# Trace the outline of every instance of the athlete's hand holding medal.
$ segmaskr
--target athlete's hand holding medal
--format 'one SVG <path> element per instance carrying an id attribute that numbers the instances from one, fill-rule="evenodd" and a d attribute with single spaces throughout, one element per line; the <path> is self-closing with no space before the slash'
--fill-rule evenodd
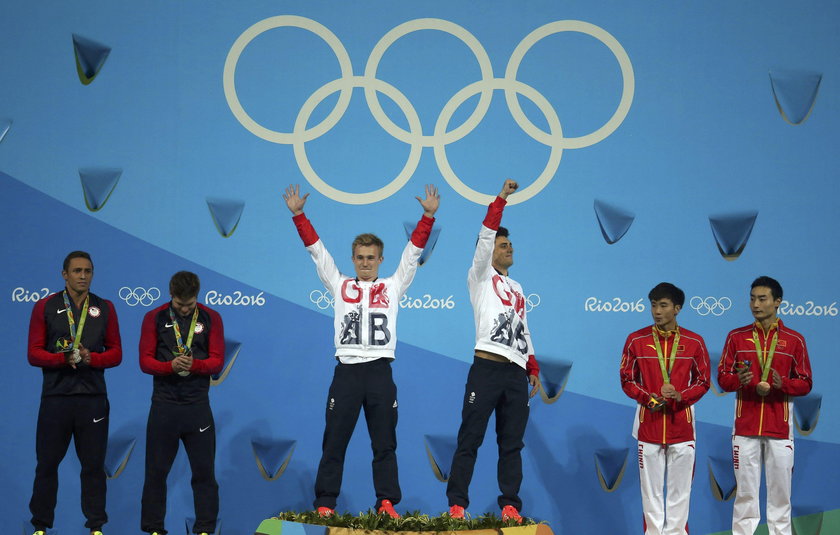
<path id="1" fill-rule="evenodd" d="M 190 350 L 188 349 L 183 353 L 175 353 L 175 358 L 171 361 L 173 371 L 182 377 L 190 376 L 190 370 L 193 363 L 193 358 Z"/>
<path id="2" fill-rule="evenodd" d="M 682 400 L 681 393 L 670 383 L 664 383 L 661 389 L 661 394 L 664 399 L 672 399 L 678 402 Z"/>

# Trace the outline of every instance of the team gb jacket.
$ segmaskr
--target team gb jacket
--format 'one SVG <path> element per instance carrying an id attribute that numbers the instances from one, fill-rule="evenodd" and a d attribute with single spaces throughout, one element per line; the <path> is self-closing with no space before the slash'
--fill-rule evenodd
<path id="1" fill-rule="evenodd" d="M 419 221 L 404 249 L 396 272 L 389 277 L 368 281 L 361 281 L 341 273 L 308 218 L 302 213 L 293 217 L 297 230 L 315 265 L 319 277 L 326 288 L 334 297 L 334 320 L 336 356 L 344 363 L 357 363 L 383 358 L 393 359 L 395 355 L 397 319 L 400 300 L 413 280 L 418 266 L 418 262 L 430 234 L 435 219 L 424 216 Z"/>

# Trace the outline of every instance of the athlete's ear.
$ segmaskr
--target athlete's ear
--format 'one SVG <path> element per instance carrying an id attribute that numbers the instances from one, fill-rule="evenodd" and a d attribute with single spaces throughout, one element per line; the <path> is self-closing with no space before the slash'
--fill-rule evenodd
<path id="1" fill-rule="evenodd" d="M 678 315 L 682 308 L 682 305 L 675 305 L 674 310 L 675 308 L 675 316 Z"/>

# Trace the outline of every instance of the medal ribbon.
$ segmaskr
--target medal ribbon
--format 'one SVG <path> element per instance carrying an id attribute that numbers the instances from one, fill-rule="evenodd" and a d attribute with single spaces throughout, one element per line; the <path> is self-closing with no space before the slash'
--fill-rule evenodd
<path id="1" fill-rule="evenodd" d="M 89 304 L 89 293 L 86 297 L 82 309 L 79 324 L 77 329 L 70 301 L 66 289 L 63 293 L 63 298 L 66 309 L 71 338 L 73 342 L 72 349 L 76 351 L 79 347 L 88 312 Z"/>
<path id="2" fill-rule="evenodd" d="M 761 366 L 762 373 L 761 376 L 761 381 L 767 382 L 778 340 L 778 327 L 776 327 L 770 346 L 769 351 L 765 352 L 760 344 L 758 334 L 754 328 L 753 333 L 753 340 L 755 345 L 757 357 Z"/>
<path id="3" fill-rule="evenodd" d="M 654 325 L 652 328 L 654 343 L 655 348 L 659 362 L 663 380 L 666 384 L 670 384 L 670 373 L 673 367 L 678 348 L 678 344 L 680 336 L 678 329 L 676 330 L 672 347 L 670 354 L 669 360 L 664 356 L 659 340 L 658 328 Z"/>
<path id="4" fill-rule="evenodd" d="M 184 344 L 179 325 L 172 308 L 169 308 L 169 313 L 175 335 L 177 348 L 180 354 L 186 354 L 186 351 L 190 349 L 193 340 L 198 314 L 198 307 L 196 306 L 193 313 L 186 344 Z"/>

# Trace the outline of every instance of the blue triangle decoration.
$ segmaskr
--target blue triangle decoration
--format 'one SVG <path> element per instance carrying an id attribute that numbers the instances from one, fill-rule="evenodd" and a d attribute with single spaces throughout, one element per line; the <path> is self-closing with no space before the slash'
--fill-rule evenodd
<path id="1" fill-rule="evenodd" d="M 568 381 L 573 363 L 566 360 L 549 360 L 541 357 L 538 361 L 540 365 L 540 371 L 542 388 L 540 391 L 540 395 L 543 402 L 551 404 L 557 401 L 564 390 Z"/>
<path id="2" fill-rule="evenodd" d="M 417 263 L 422 266 L 430 257 L 434 249 L 440 233 L 442 229 L 439 227 L 433 227 L 425 247 Z M 416 223 L 408 222 L 404 222 L 404 229 L 408 240 L 410 240 L 412 232 L 416 226 Z"/>
<path id="3" fill-rule="evenodd" d="M 80 177 L 86 206 L 89 211 L 96 212 L 104 207 L 117 185 L 121 176 L 122 169 L 112 168 L 83 168 L 78 170 Z"/>
<path id="4" fill-rule="evenodd" d="M 424 435 L 424 439 L 426 450 L 433 472 L 438 480 L 444 482 L 448 481 L 451 464 L 457 445 L 456 437 L 447 435 Z"/>
<path id="5" fill-rule="evenodd" d="M 243 201 L 214 198 L 207 197 L 206 201 L 212 218 L 217 230 L 223 237 L 228 238 L 234 233 L 239 223 L 245 204 Z"/>
<path id="6" fill-rule="evenodd" d="M 238 356 L 242 346 L 241 342 L 230 340 L 226 338 L 225 341 L 225 366 L 219 374 L 211 376 L 210 386 L 217 386 L 225 380 L 229 374 Z"/>
<path id="7" fill-rule="evenodd" d="M 73 33 L 72 37 L 78 77 L 83 85 L 88 85 L 96 78 L 104 64 L 111 50 L 110 47 L 79 35 Z"/>
<path id="8" fill-rule="evenodd" d="M 3 141 L 6 135 L 9 131 L 11 127 L 12 123 L 11 119 L 0 118 L 0 143 Z"/>
<path id="9" fill-rule="evenodd" d="M 757 211 L 710 216 L 709 219 L 713 234 L 720 252 L 724 259 L 732 261 L 738 258 L 742 253 L 752 232 L 758 213 Z"/>
<path id="10" fill-rule="evenodd" d="M 290 440 L 252 439 L 251 442 L 253 452 L 257 466 L 263 478 L 269 481 L 273 481 L 280 477 L 285 470 L 290 461 L 296 445 L 296 441 Z"/>
<path id="11" fill-rule="evenodd" d="M 136 443 L 136 438 L 130 437 L 110 437 L 108 441 L 105 462 L 105 471 L 108 479 L 115 479 L 120 475 L 127 465 Z"/>
<path id="12" fill-rule="evenodd" d="M 608 244 L 613 244 L 620 240 L 627 232 L 635 219 L 635 214 L 618 207 L 611 205 L 596 199 L 594 202 L 594 208 L 600 227 L 603 237 Z"/>
<path id="13" fill-rule="evenodd" d="M 596 450 L 594 455 L 597 475 L 602 489 L 608 492 L 612 492 L 616 490 L 622 479 L 626 468 L 629 450 L 629 448 L 621 448 L 619 449 L 602 449 Z"/>
<path id="14" fill-rule="evenodd" d="M 188 534 L 197 533 L 193 531 L 195 519 L 191 517 L 187 517 L 185 520 L 186 533 Z M 215 530 L 212 535 L 219 535 L 221 532 L 221 525 L 222 523 L 221 518 L 217 518 L 216 522 L 216 526 Z"/>
<path id="15" fill-rule="evenodd" d="M 713 496 L 719 501 L 727 501 L 733 498 L 737 489 L 733 467 L 733 461 L 731 457 L 723 458 L 709 456 L 708 461 L 708 465 L 710 481 L 710 485 Z"/>
<path id="16" fill-rule="evenodd" d="M 814 430 L 818 422 L 821 407 L 822 395 L 813 392 L 805 396 L 801 396 L 793 398 L 794 415 L 794 422 L 797 430 L 802 436 L 811 434 Z"/>
<path id="17" fill-rule="evenodd" d="M 822 74 L 811 71 L 791 70 L 776 70 L 769 73 L 772 91 L 777 108 L 783 119 L 790 124 L 798 125 L 804 122 L 810 115 L 814 107 L 822 78 Z"/>

